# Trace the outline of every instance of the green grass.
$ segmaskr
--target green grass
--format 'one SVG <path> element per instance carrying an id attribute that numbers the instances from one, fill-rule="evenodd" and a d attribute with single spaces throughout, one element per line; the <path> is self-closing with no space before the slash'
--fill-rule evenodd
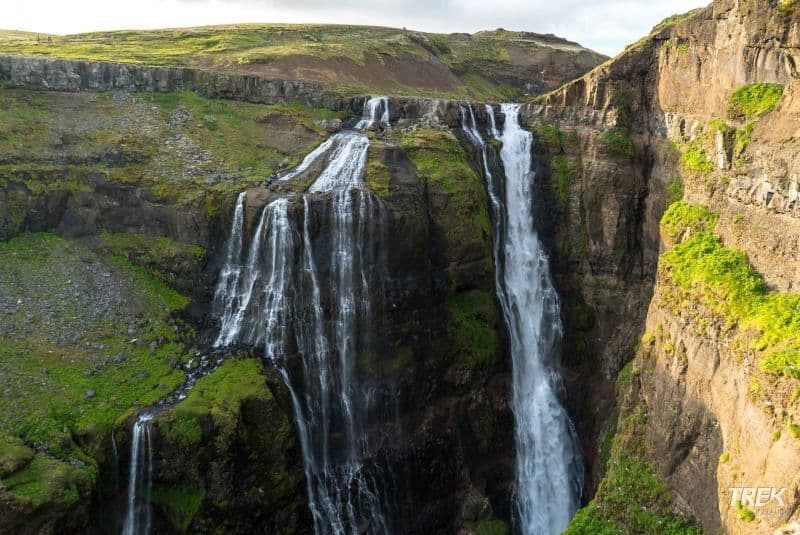
<path id="1" fill-rule="evenodd" d="M 662 217 L 661 226 L 663 232 L 671 238 L 676 239 L 683 233 L 688 231 L 691 233 L 708 230 L 712 231 L 718 220 L 718 215 L 712 212 L 706 207 L 702 205 L 693 204 L 682 201 L 672 203 Z"/>
<path id="2" fill-rule="evenodd" d="M 448 302 L 448 308 L 451 317 L 453 349 L 459 361 L 465 362 L 472 368 L 481 368 L 492 364 L 498 356 L 498 337 L 497 332 L 493 326 L 496 320 L 496 309 L 493 295 L 483 291 L 461 292 L 452 296 Z"/>
<path id="3" fill-rule="evenodd" d="M 471 165 L 469 156 L 452 132 L 422 128 L 403 134 L 400 143 L 414 164 L 418 174 L 429 186 L 448 195 L 453 209 L 451 213 L 446 214 L 446 219 L 443 223 L 449 232 L 462 233 L 471 233 L 489 240 L 491 236 L 491 225 L 488 213 L 485 190 L 482 179 Z"/>
<path id="4" fill-rule="evenodd" d="M 475 535 L 511 535 L 511 530 L 507 523 L 500 520 L 483 520 L 473 524 L 472 529 Z"/>
<path id="5" fill-rule="evenodd" d="M 694 141 L 687 144 L 681 156 L 680 161 L 681 167 L 690 174 L 697 175 L 706 175 L 710 173 L 714 170 L 714 164 L 707 152 L 698 141 Z"/>
<path id="6" fill-rule="evenodd" d="M 759 274 L 751 267 L 745 253 L 724 246 L 720 238 L 707 231 L 701 231 L 694 234 L 684 242 L 662 255 L 659 270 L 660 276 L 680 290 L 681 298 L 697 301 L 726 319 L 728 324 L 744 330 L 752 329 L 761 334 L 752 346 L 760 357 L 760 366 L 764 371 L 800 379 L 800 294 L 777 292 L 768 290 Z"/>
<path id="7" fill-rule="evenodd" d="M 737 514 L 740 519 L 748 523 L 755 521 L 756 516 L 754 512 L 743 505 L 741 501 L 737 501 L 736 506 L 737 510 Z"/>
<path id="8" fill-rule="evenodd" d="M 377 93 L 417 94 L 488 100 L 512 100 L 522 92 L 501 80 L 514 75 L 514 62 L 510 50 L 523 50 L 534 56 L 547 52 L 563 58 L 564 82 L 587 71 L 604 58 L 577 45 L 556 38 L 520 32 L 493 31 L 474 34 L 430 34 L 383 27 L 299 24 L 244 24 L 177 29 L 101 32 L 52 37 L 37 43 L 35 34 L 0 32 L 0 53 L 35 55 L 170 67 L 186 66 L 220 71 L 257 72 L 265 66 L 274 66 L 284 77 L 293 71 L 285 65 L 297 66 L 304 70 L 303 77 L 326 81 L 331 92 L 345 95 Z M 397 73 L 391 63 L 398 60 L 433 76 L 419 76 Z M 357 87 L 350 80 L 366 70 L 372 72 L 372 80 Z M 323 62 L 332 63 L 343 76 L 331 75 L 331 71 L 315 66 Z"/>
<path id="9" fill-rule="evenodd" d="M 612 535 L 633 533 L 659 535 L 700 535 L 702 530 L 681 517 L 674 516 L 671 512 L 672 496 L 668 486 L 658 477 L 648 463 L 624 451 L 619 445 L 615 444 L 607 472 L 598 489 L 597 495 L 588 506 L 578 511 L 564 535 Z"/>
<path id="10" fill-rule="evenodd" d="M 554 156 L 551 164 L 553 169 L 554 179 L 553 186 L 555 195 L 562 209 L 567 207 L 569 203 L 570 190 L 578 175 L 578 166 L 576 162 L 561 154 Z"/>
<path id="11" fill-rule="evenodd" d="M 197 513 L 205 497 L 205 493 L 203 489 L 196 486 L 183 485 L 167 488 L 158 488 L 153 491 L 152 496 L 152 501 L 165 511 L 172 524 L 182 533 L 186 532 Z"/>
<path id="12" fill-rule="evenodd" d="M 623 156 L 632 157 L 635 153 L 635 149 L 633 141 L 628 133 L 619 129 L 605 130 L 600 136 L 601 141 L 605 147 L 610 153 Z"/>
<path id="13" fill-rule="evenodd" d="M 112 183 L 140 186 L 155 194 L 158 200 L 183 204 L 206 203 L 212 213 L 221 203 L 220 199 L 244 188 L 260 184 L 288 158 L 288 165 L 297 162 L 327 135 L 317 121 L 340 117 L 342 113 L 295 104 L 263 105 L 203 98 L 191 92 L 125 95 L 39 92 L 4 90 L 0 92 L 0 187 L 12 182 L 24 183 L 34 194 L 59 190 L 90 192 L 96 186 L 89 177 L 98 176 Z"/>
<path id="14" fill-rule="evenodd" d="M 765 83 L 755 83 L 740 87 L 733 92 L 728 101 L 728 109 L 729 115 L 733 118 L 739 118 L 749 121 L 753 120 L 766 113 L 773 111 L 782 97 L 784 88 L 781 84 Z"/>
<path id="15" fill-rule="evenodd" d="M 11 495 L 24 505 L 36 508 L 53 501 L 68 505 L 75 504 L 81 497 L 85 495 L 94 482 L 96 475 L 96 466 L 76 467 L 66 462 L 44 456 L 37 456 L 24 468 L 1 480 L 2 486 L 7 488 Z"/>
<path id="16" fill-rule="evenodd" d="M 248 399 L 264 399 L 270 395 L 266 385 L 262 366 L 257 359 L 234 359 L 226 362 L 212 374 L 199 380 L 187 397 L 177 405 L 158 417 L 157 424 L 168 441 L 184 447 L 189 447 L 199 444 L 203 437 L 203 422 L 210 419 L 220 432 L 216 439 L 223 442 L 227 441 L 235 430 L 236 418 L 244 401 Z"/>
<path id="17" fill-rule="evenodd" d="M 17 471 L 29 463 L 34 457 L 34 451 L 23 443 L 20 438 L 0 435 L 0 478 L 4 477 Z"/>
<path id="18" fill-rule="evenodd" d="M 21 496 L 29 492 L 33 502 L 50 496 L 60 499 L 72 496 L 72 488 L 84 488 L 71 482 L 97 476 L 94 456 L 113 427 L 141 407 L 155 403 L 182 382 L 184 374 L 170 365 L 170 360 L 179 361 L 191 350 L 186 347 L 194 332 L 170 317 L 170 311 L 182 308 L 188 301 L 141 268 L 131 266 L 127 261 L 94 254 L 85 245 L 48 234 L 24 234 L 0 244 L 0 290 L 21 304 L 16 312 L 5 315 L 0 340 L 0 377 L 6 392 L 0 399 L 0 436 L 35 449 L 38 454 L 24 470 L 17 462 L 12 474 L 2 480 L 7 487 L 13 483 Z M 104 297 L 109 288 L 117 288 L 120 297 Z M 65 486 L 62 493 L 56 487 L 62 482 Z M 3 453 L 3 466 L 9 460 Z M 82 475 L 72 474 L 75 467 Z"/>
<path id="19" fill-rule="evenodd" d="M 800 440 L 800 425 L 792 423 L 789 423 L 787 427 L 791 435 L 796 439 Z"/>
<path id="20" fill-rule="evenodd" d="M 180 243 L 165 237 L 156 237 L 133 233 L 114 233 L 102 232 L 100 248 L 109 254 L 123 259 L 146 270 L 148 275 L 153 274 L 163 282 L 174 285 L 178 280 L 180 275 L 196 271 L 203 263 L 205 256 L 205 251 L 202 247 L 190 244 Z M 182 308 L 181 304 L 184 300 L 180 297 L 172 296 L 171 301 L 174 308 Z"/>
<path id="21" fill-rule="evenodd" d="M 682 179 L 680 177 L 676 177 L 671 181 L 667 184 L 666 188 L 667 198 L 667 205 L 669 206 L 677 202 L 682 200 L 684 195 L 684 188 Z"/>
<path id="22" fill-rule="evenodd" d="M 390 169 L 383 160 L 384 148 L 373 141 L 370 145 L 368 152 L 368 159 L 365 171 L 365 179 L 371 190 L 382 198 L 387 198 L 390 192 L 389 188 L 392 176 Z"/>
<path id="23" fill-rule="evenodd" d="M 651 34 L 676 25 L 694 16 L 703 11 L 703 8 L 697 8 L 681 14 L 675 14 L 667 17 L 656 25 L 651 31 Z"/>

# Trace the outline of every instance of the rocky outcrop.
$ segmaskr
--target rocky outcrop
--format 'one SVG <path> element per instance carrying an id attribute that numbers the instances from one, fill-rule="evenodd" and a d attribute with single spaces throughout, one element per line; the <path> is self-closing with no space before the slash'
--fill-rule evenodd
<path id="1" fill-rule="evenodd" d="M 251 74 L 235 74 L 187 68 L 167 68 L 108 62 L 69 60 L 28 56 L 0 55 L 0 82 L 4 87 L 35 90 L 70 91 L 127 91 L 168 92 L 191 90 L 211 98 L 226 98 L 264 104 L 292 101 L 302 102 L 309 105 L 336 109 L 342 107 L 342 100 L 327 92 L 322 84 L 314 82 L 270 79 Z"/>

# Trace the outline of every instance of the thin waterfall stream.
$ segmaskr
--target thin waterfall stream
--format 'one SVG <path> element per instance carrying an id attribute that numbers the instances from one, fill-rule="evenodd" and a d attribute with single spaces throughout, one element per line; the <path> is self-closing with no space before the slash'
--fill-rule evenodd
<path id="1" fill-rule="evenodd" d="M 263 347 L 265 358 L 276 367 L 290 394 L 302 454 L 309 504 L 316 534 L 390 533 L 378 470 L 369 459 L 369 446 L 362 426 L 370 402 L 355 373 L 356 356 L 370 347 L 368 334 L 375 309 L 381 306 L 381 264 L 385 214 L 382 203 L 363 182 L 370 139 L 362 131 L 377 125 L 389 126 L 388 98 L 374 97 L 365 102 L 363 116 L 354 129 L 339 131 L 306 156 L 299 165 L 277 179 L 283 183 L 308 174 L 310 169 L 323 165 L 306 193 L 281 196 L 266 203 L 249 240 L 243 220 L 248 196 L 243 192 L 237 199 L 225 260 L 215 296 L 214 310 L 221 322 L 215 345 L 220 348 L 236 345 Z M 312 238 L 312 229 L 329 233 L 320 243 Z"/>
<path id="2" fill-rule="evenodd" d="M 500 155 L 505 171 L 505 187 L 502 192 L 489 167 L 486 143 L 477 128 L 472 106 L 461 108 L 462 129 L 469 140 L 477 148 L 483 166 L 494 227 L 497 294 L 509 335 L 512 361 L 512 408 L 515 416 L 516 474 L 514 501 L 518 531 L 524 535 L 554 535 L 563 531 L 579 506 L 583 479 L 582 459 L 575 430 L 559 399 L 561 379 L 557 371 L 561 330 L 559 300 L 551 279 L 547 256 L 533 225 L 534 208 L 532 159 L 531 152 L 533 136 L 519 125 L 519 105 L 503 104 L 500 109 L 506 119 L 501 134 L 494 125 L 494 108 L 487 107 L 490 135 L 503 142 Z"/>

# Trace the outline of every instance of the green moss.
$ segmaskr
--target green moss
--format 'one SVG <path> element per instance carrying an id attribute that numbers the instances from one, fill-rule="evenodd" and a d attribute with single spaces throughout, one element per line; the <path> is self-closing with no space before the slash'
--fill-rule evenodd
<path id="1" fill-rule="evenodd" d="M 469 156 L 456 138 L 451 132 L 424 128 L 420 128 L 404 135 L 401 140 L 401 144 L 416 167 L 418 175 L 433 189 L 448 194 L 454 211 L 447 220 L 443 221 L 449 233 L 477 235 L 488 242 L 491 236 L 491 227 L 487 206 L 485 190 L 482 179 L 470 164 Z M 462 228 L 467 221 L 471 224 L 472 228 Z"/>
<path id="2" fill-rule="evenodd" d="M 552 165 L 554 176 L 553 186 L 555 195 L 562 209 L 567 207 L 569 203 L 571 185 L 576 181 L 578 173 L 578 166 L 576 162 L 563 155 L 559 154 L 553 158 Z"/>
<path id="3" fill-rule="evenodd" d="M 719 458 L 719 464 L 722 464 L 727 463 L 730 457 L 729 453 L 726 451 L 721 454 Z"/>
<path id="4" fill-rule="evenodd" d="M 473 291 L 455 294 L 448 302 L 448 308 L 451 318 L 451 324 L 454 332 L 451 337 L 454 351 L 459 361 L 466 362 L 471 368 L 479 368 L 492 364 L 498 355 L 498 340 L 497 333 L 493 326 L 495 320 L 496 310 L 494 298 L 490 293 L 482 291 Z"/>
<path id="5" fill-rule="evenodd" d="M 533 131 L 542 146 L 551 151 L 558 151 L 562 149 L 564 142 L 564 134 L 558 127 L 544 123 L 540 123 L 534 126 Z"/>
<path id="6" fill-rule="evenodd" d="M 124 419 L 141 406 L 155 403 L 182 382 L 184 374 L 170 365 L 171 360 L 179 361 L 188 351 L 184 342 L 194 334 L 190 330 L 164 313 L 177 305 L 177 293 L 126 265 L 95 254 L 82 244 L 47 234 L 24 234 L 0 244 L 0 290 L 19 303 L 19 311 L 5 316 L 0 339 L 0 382 L 4 384 L 5 395 L 0 398 L 0 436 L 17 437 L 36 450 L 39 456 L 52 456 L 51 462 L 36 465 L 60 470 L 58 463 L 65 459 L 71 467 L 76 458 L 93 473 L 93 461 L 89 456 L 99 448 L 115 423 Z"/>
<path id="7" fill-rule="evenodd" d="M 734 151 L 736 155 L 743 153 L 751 141 L 753 132 L 755 127 L 755 121 L 750 121 L 743 128 L 736 131 L 736 141 Z"/>
<path id="8" fill-rule="evenodd" d="M 8 90 L 0 92 L 0 151 L 4 156 L 0 169 L 0 186 L 13 182 L 23 183 L 34 193 L 57 191 L 92 192 L 100 178 L 112 183 L 140 187 L 154 194 L 158 200 L 172 203 L 206 205 L 212 217 L 224 198 L 247 187 L 261 184 L 289 158 L 289 164 L 299 161 L 326 133 L 315 121 L 338 116 L 343 113 L 294 104 L 264 105 L 205 98 L 191 92 L 131 94 L 122 99 L 106 94 L 39 92 Z"/>
<path id="9" fill-rule="evenodd" d="M 783 95 L 783 86 L 779 84 L 767 83 L 755 83 L 740 87 L 733 92 L 728 101 L 728 109 L 729 115 L 733 118 L 739 118 L 749 121 L 753 120 L 766 113 L 773 111 Z"/>
<path id="10" fill-rule="evenodd" d="M 369 157 L 365 171 L 365 178 L 367 183 L 372 191 L 382 198 L 387 198 L 389 195 L 389 188 L 391 180 L 391 171 L 381 158 L 375 154 L 371 144 L 369 152 Z"/>
<path id="11" fill-rule="evenodd" d="M 674 516 L 671 512 L 672 496 L 666 484 L 662 482 L 648 464 L 624 451 L 616 442 L 605 478 L 601 483 L 596 496 L 589 505 L 578 512 L 566 531 L 564 535 L 624 534 L 629 533 L 687 535 L 700 535 L 702 530 L 681 517 Z"/>
<path id="12" fill-rule="evenodd" d="M 744 506 L 741 501 L 737 501 L 736 505 L 738 517 L 742 520 L 749 523 L 754 521 L 756 517 L 754 512 Z"/>
<path id="13" fill-rule="evenodd" d="M 603 471 L 607 470 L 608 464 L 611 458 L 612 449 L 616 433 L 618 419 L 618 415 L 615 411 L 609 420 L 608 428 L 604 434 L 599 447 L 599 454 Z"/>
<path id="14" fill-rule="evenodd" d="M 796 0 L 779 0 L 778 4 L 778 8 L 780 12 L 786 15 L 792 15 L 798 10 L 798 6 L 800 6 Z"/>
<path id="15" fill-rule="evenodd" d="M 174 527 L 182 533 L 187 531 L 198 511 L 205 497 L 205 493 L 203 489 L 196 486 L 183 485 L 163 489 L 165 488 L 157 488 L 152 491 L 152 501 L 156 504 L 164 511 Z"/>
<path id="16" fill-rule="evenodd" d="M 800 440 L 800 425 L 792 423 L 788 424 L 788 429 L 791 435 L 796 439 Z"/>
<path id="17" fill-rule="evenodd" d="M 679 201 L 671 204 L 662 217 L 661 226 L 662 231 L 671 238 L 676 239 L 686 232 L 693 233 L 708 230 L 712 232 L 718 220 L 718 215 L 712 212 L 706 207 L 702 205 L 693 204 L 683 201 Z"/>
<path id="18" fill-rule="evenodd" d="M 631 157 L 635 154 L 635 149 L 633 141 L 628 133 L 620 129 L 611 129 L 603 132 L 600 136 L 601 141 L 606 149 L 613 154 Z"/>
<path id="19" fill-rule="evenodd" d="M 180 243 L 164 237 L 156 237 L 133 233 L 113 233 L 103 232 L 101 236 L 101 249 L 112 255 L 122 257 L 134 264 L 154 273 L 161 280 L 168 283 L 175 283 L 177 274 L 190 272 L 202 264 L 206 252 L 202 247 L 195 245 Z"/>
<path id="20" fill-rule="evenodd" d="M 684 170 L 691 174 L 704 175 L 711 173 L 714 169 L 714 164 L 706 151 L 697 140 L 688 144 L 682 154 L 680 160 L 681 165 Z"/>
<path id="21" fill-rule="evenodd" d="M 651 34 L 676 25 L 691 18 L 699 13 L 703 11 L 703 7 L 702 8 L 694 9 L 685 13 L 671 15 L 660 22 L 651 30 Z"/>
<path id="22" fill-rule="evenodd" d="M 680 177 L 676 177 L 671 181 L 667 184 L 666 188 L 667 198 L 667 205 L 669 206 L 677 202 L 682 200 L 684 195 L 684 188 L 682 179 Z"/>
<path id="23" fill-rule="evenodd" d="M 511 535 L 511 530 L 507 523 L 506 523 L 501 520 L 483 520 L 473 524 L 472 528 L 475 535 Z"/>
<path id="24" fill-rule="evenodd" d="M 753 346 L 760 356 L 760 367 L 769 373 L 780 374 L 800 379 L 800 295 L 769 291 L 765 286 L 761 277 L 750 265 L 745 253 L 725 247 L 720 238 L 706 231 L 696 233 L 684 242 L 662 255 L 659 270 L 662 280 L 667 281 L 680 290 L 681 295 L 691 300 L 697 301 L 725 318 L 729 325 L 738 325 L 742 330 L 752 329 L 762 333 Z"/>
<path id="25" fill-rule="evenodd" d="M 25 445 L 19 438 L 7 436 L 0 434 L 0 478 L 16 472 L 28 464 L 34 457 L 34 451 Z"/>
<path id="26" fill-rule="evenodd" d="M 22 503 L 35 507 L 54 501 L 68 505 L 76 503 L 87 491 L 96 476 L 96 466 L 77 468 L 68 463 L 44 456 L 37 456 L 22 470 L 0 480 L 1 485 L 6 487 L 11 495 Z"/>
<path id="27" fill-rule="evenodd" d="M 249 399 L 266 399 L 271 397 L 266 385 L 262 367 L 258 359 L 230 359 L 210 375 L 200 379 L 185 399 L 158 417 L 157 422 L 159 429 L 169 441 L 180 446 L 189 446 L 198 444 L 203 438 L 203 421 L 211 420 L 218 432 L 217 436 L 218 446 L 225 446 L 235 431 L 236 422 L 242 403 Z"/>

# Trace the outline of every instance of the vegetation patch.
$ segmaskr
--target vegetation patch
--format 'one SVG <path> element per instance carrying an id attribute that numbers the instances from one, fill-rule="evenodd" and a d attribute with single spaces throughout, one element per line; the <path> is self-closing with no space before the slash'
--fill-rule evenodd
<path id="1" fill-rule="evenodd" d="M 154 274 L 162 281 L 173 285 L 177 283 L 179 275 L 193 272 L 201 266 L 205 256 L 205 249 L 196 245 L 180 243 L 165 237 L 156 237 L 133 233 L 113 233 L 103 232 L 101 236 L 101 248 L 112 255 L 122 257 L 126 260 Z"/>
<path id="2" fill-rule="evenodd" d="M 184 400 L 158 417 L 157 422 L 159 429 L 170 442 L 185 447 L 199 444 L 203 437 L 204 422 L 213 422 L 215 428 L 218 432 L 215 439 L 220 450 L 224 450 L 236 430 L 237 419 L 244 401 L 252 399 L 268 399 L 271 395 L 267 387 L 262 365 L 257 359 L 230 359 L 210 375 L 200 379 Z"/>
<path id="3" fill-rule="evenodd" d="M 753 120 L 766 113 L 773 111 L 782 97 L 784 88 L 781 84 L 767 83 L 755 83 L 740 87 L 733 92 L 728 101 L 728 111 L 731 118 L 749 121 Z"/>
<path id="4" fill-rule="evenodd" d="M 372 142 L 368 151 L 368 159 L 365 171 L 365 180 L 372 191 L 382 198 L 387 198 L 389 195 L 389 188 L 392 176 L 390 168 L 386 164 L 383 159 L 384 152 L 382 147 L 377 147 L 376 143 Z"/>
<path id="5" fill-rule="evenodd" d="M 247 187 L 262 184 L 273 173 L 300 160 L 326 133 L 318 121 L 343 116 L 340 112 L 287 103 L 271 106 L 205 98 L 191 92 L 123 94 L 64 93 L 8 90 L 0 92 L 0 180 L 0 186 L 13 182 L 25 184 L 34 194 L 56 191 L 91 192 L 99 178 L 112 183 L 136 186 L 151 191 L 159 200 L 185 204 L 207 202 L 210 216 L 223 203 L 219 200 Z"/>
<path id="6" fill-rule="evenodd" d="M 472 527 L 475 535 L 511 535 L 511 530 L 507 523 L 506 523 L 501 520 L 491 519 L 493 520 L 484 520 L 474 523 Z"/>
<path id="7" fill-rule="evenodd" d="M 49 498 L 69 501 L 76 491 L 89 490 L 81 483 L 96 478 L 96 464 L 92 457 L 98 451 L 114 425 L 120 423 L 143 406 L 155 403 L 181 383 L 185 374 L 174 367 L 189 351 L 194 332 L 171 316 L 171 311 L 182 307 L 188 301 L 141 268 L 92 252 L 83 244 L 48 234 L 23 234 L 0 244 L 0 306 L 5 319 L 0 326 L 0 380 L 5 390 L 0 400 L 0 430 L 4 486 L 18 489 L 14 496 L 30 498 L 32 503 Z M 36 451 L 36 457 L 29 460 L 29 450 Z"/>
<path id="8" fill-rule="evenodd" d="M 451 318 L 453 331 L 451 339 L 454 345 L 454 352 L 459 361 L 466 362 L 471 368 L 481 368 L 492 364 L 498 355 L 498 337 L 494 325 L 496 321 L 496 310 L 494 296 L 484 291 L 470 291 L 456 294 L 449 299 L 448 308 Z"/>
<path id="9" fill-rule="evenodd" d="M 0 484 L 8 490 L 10 494 L 22 504 L 35 508 L 51 502 L 56 502 L 67 505 L 75 504 L 81 497 L 85 498 L 96 477 L 96 467 L 87 465 L 81 466 L 75 466 L 71 463 L 41 455 L 35 458 L 23 469 L 0 480 Z"/>
<path id="10" fill-rule="evenodd" d="M 776 292 L 767 289 L 760 275 L 751 267 L 745 253 L 725 247 L 721 239 L 708 231 L 700 231 L 662 255 L 658 272 L 664 281 L 669 281 L 680 290 L 684 297 L 701 303 L 727 320 L 729 326 L 737 326 L 742 330 L 752 329 L 762 334 L 752 346 L 760 355 L 760 367 L 769 373 L 780 374 L 800 379 L 800 294 Z"/>
<path id="11" fill-rule="evenodd" d="M 424 128 L 420 128 L 403 134 L 401 144 L 414 164 L 419 175 L 430 186 L 449 195 L 453 213 L 449 219 L 444 222 L 448 232 L 470 233 L 488 240 L 491 236 L 491 225 L 488 213 L 485 190 L 482 179 L 470 164 L 469 156 L 456 138 L 451 132 Z M 464 221 L 470 221 L 472 229 L 464 228 Z"/>
<path id="12" fill-rule="evenodd" d="M 691 18 L 704 10 L 704 8 L 697 8 L 681 14 L 675 14 L 667 17 L 656 25 L 651 31 L 651 34 L 662 30 L 676 25 Z"/>
<path id="13" fill-rule="evenodd" d="M 673 239 L 679 238 L 682 234 L 687 233 L 691 234 L 708 230 L 712 232 L 718 220 L 718 215 L 712 212 L 706 207 L 702 205 L 688 203 L 682 200 L 672 203 L 662 217 L 661 228 L 663 233 Z"/>
<path id="14" fill-rule="evenodd" d="M 617 128 L 617 129 L 606 130 L 601 135 L 601 141 L 605 147 L 610 153 L 623 156 L 632 157 L 635 153 L 635 149 L 633 141 L 628 133 L 621 129 Z"/>
<path id="15" fill-rule="evenodd" d="M 688 173 L 696 175 L 706 175 L 710 173 L 714 170 L 714 164 L 707 152 L 698 141 L 693 141 L 688 143 L 680 158 L 681 167 Z"/>
<path id="16" fill-rule="evenodd" d="M 153 490 L 151 498 L 153 502 L 159 506 L 164 511 L 174 527 L 178 529 L 182 533 L 187 531 L 199 509 L 205 497 L 205 493 L 203 489 L 197 486 L 187 485 L 181 485 L 168 488 L 157 488 Z"/>
<path id="17" fill-rule="evenodd" d="M 578 164 L 574 161 L 566 156 L 559 154 L 554 157 L 552 161 L 552 166 L 554 178 L 553 185 L 554 193 L 562 209 L 568 207 L 571 187 L 577 178 L 578 174 Z"/>
<path id="18" fill-rule="evenodd" d="M 667 206 L 670 206 L 675 203 L 682 200 L 684 195 L 684 187 L 682 179 L 680 177 L 676 177 L 671 181 L 667 184 L 666 188 L 667 198 Z"/>
<path id="19" fill-rule="evenodd" d="M 584 508 L 578 511 L 564 535 L 618 535 L 630 533 L 665 533 L 675 535 L 700 535 L 702 530 L 685 519 L 672 514 L 671 509 L 673 498 L 668 486 L 658 477 L 648 463 L 628 453 L 615 441 L 612 456 L 605 477 L 599 487 L 595 498 Z"/>

